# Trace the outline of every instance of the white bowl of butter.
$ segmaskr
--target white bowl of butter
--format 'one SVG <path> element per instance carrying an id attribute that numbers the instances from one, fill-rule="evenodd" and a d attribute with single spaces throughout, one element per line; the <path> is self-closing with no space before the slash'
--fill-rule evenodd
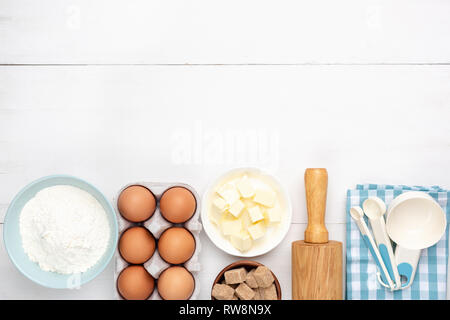
<path id="1" fill-rule="evenodd" d="M 201 217 L 204 230 L 213 243 L 220 249 L 232 255 L 243 257 L 254 257 L 267 253 L 277 246 L 284 238 L 289 230 L 292 218 L 292 207 L 288 194 L 275 177 L 256 168 L 237 168 L 225 173 L 212 183 L 203 196 Z"/>

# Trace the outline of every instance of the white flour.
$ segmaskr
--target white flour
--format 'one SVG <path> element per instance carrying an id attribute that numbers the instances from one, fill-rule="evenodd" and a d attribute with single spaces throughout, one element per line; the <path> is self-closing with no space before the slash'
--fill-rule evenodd
<path id="1" fill-rule="evenodd" d="M 106 213 L 100 204 L 95 198 L 85 191 L 69 185 L 58 185 L 43 189 L 25 204 L 20 216 L 20 232 L 24 250 L 32 261 L 37 262 L 42 270 L 66 274 L 70 274 L 84 272 L 96 263 L 104 253 L 108 245 L 110 234 L 110 229 Z"/>

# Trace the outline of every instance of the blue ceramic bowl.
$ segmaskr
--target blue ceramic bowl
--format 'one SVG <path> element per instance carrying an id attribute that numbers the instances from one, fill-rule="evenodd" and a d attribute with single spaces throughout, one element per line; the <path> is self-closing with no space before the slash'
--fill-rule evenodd
<path id="1" fill-rule="evenodd" d="M 114 254 L 117 243 L 118 235 L 118 229 L 117 220 L 114 209 L 106 198 L 99 190 L 89 183 L 78 178 L 66 175 L 53 175 L 38 179 L 25 187 L 17 194 L 9 206 L 4 220 L 3 233 L 5 247 L 10 258 L 19 271 L 31 280 L 45 287 L 62 289 L 78 287 L 88 282 L 93 279 L 103 271 L 110 261 Z M 39 267 L 37 263 L 31 261 L 23 250 L 19 227 L 19 219 L 22 208 L 39 190 L 56 185 L 71 185 L 77 187 L 86 191 L 97 199 L 104 209 L 107 215 L 110 226 L 111 234 L 107 250 L 99 261 L 85 272 L 80 274 L 66 275 L 44 271 Z"/>

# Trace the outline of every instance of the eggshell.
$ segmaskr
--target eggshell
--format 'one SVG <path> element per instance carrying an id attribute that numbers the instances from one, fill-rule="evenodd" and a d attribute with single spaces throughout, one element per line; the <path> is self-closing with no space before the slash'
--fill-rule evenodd
<path id="1" fill-rule="evenodd" d="M 177 266 L 173 266 L 165 270 L 160 276 L 157 283 L 159 295 L 165 300 L 186 300 L 190 298 L 194 290 L 195 286 L 195 282 L 192 274 L 183 267 Z"/>
<path id="2" fill-rule="evenodd" d="M 122 257 L 128 262 L 134 264 L 141 264 L 145 262 L 151 258 L 155 251 L 155 240 L 151 233 L 147 229 L 143 227 L 133 227 L 126 230 L 122 235 L 119 241 L 119 251 Z"/>
<path id="3" fill-rule="evenodd" d="M 120 274 L 117 281 L 117 287 L 119 292 L 124 299 L 129 300 L 145 300 L 149 298 L 152 293 L 154 289 L 154 280 L 152 276 L 147 272 L 143 266 L 137 265 L 139 266 L 130 266 L 124 269 Z"/>
<path id="4" fill-rule="evenodd" d="M 138 185 L 134 185 L 129 187 L 122 191 L 118 199 L 118 208 L 120 213 L 123 217 L 129 221 L 134 222 L 142 222 L 147 220 L 154 214 L 156 206 L 156 200 L 154 195 L 146 188 Z"/>
<path id="5" fill-rule="evenodd" d="M 194 196 L 188 189 L 181 187 L 172 187 L 164 192 L 161 198 L 160 203 L 160 211 L 164 218 L 173 223 L 183 223 L 190 219 L 193 215 L 196 209 L 196 201 Z"/>
<path id="6" fill-rule="evenodd" d="M 195 250 L 195 240 L 193 236 L 187 229 L 180 227 L 172 227 L 163 232 L 159 239 L 158 244 L 158 250 L 161 257 L 167 262 L 173 264 L 181 264 L 185 262 L 191 258 Z"/>

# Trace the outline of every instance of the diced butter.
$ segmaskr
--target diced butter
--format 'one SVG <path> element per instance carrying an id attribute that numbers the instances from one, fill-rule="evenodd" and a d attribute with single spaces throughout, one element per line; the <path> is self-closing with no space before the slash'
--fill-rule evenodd
<path id="1" fill-rule="evenodd" d="M 281 215 L 279 209 L 275 208 L 268 208 L 266 211 L 266 216 L 267 222 L 272 223 L 279 223 L 281 220 Z"/>
<path id="2" fill-rule="evenodd" d="M 259 222 L 247 228 L 247 230 L 254 241 L 264 236 L 266 232 L 266 227 L 264 226 L 264 222 Z"/>
<path id="3" fill-rule="evenodd" d="M 246 208 L 250 208 L 256 206 L 257 204 L 251 199 L 241 199 L 242 202 L 243 200 L 244 205 L 245 203 Z"/>
<path id="4" fill-rule="evenodd" d="M 233 216 L 238 217 L 241 213 L 242 211 L 245 207 L 244 203 L 240 200 L 238 200 L 234 202 L 228 210 Z"/>
<path id="5" fill-rule="evenodd" d="M 243 228 L 245 229 L 251 225 L 252 225 L 252 222 L 250 216 L 247 208 L 247 210 L 244 210 L 240 217 L 240 218 L 242 221 Z"/>
<path id="6" fill-rule="evenodd" d="M 231 235 L 230 240 L 233 246 L 237 249 L 242 252 L 248 251 L 252 246 L 252 239 L 248 233 L 249 232 L 243 231 L 238 235 Z"/>
<path id="7" fill-rule="evenodd" d="M 276 189 L 262 180 L 258 181 L 253 178 L 243 174 L 232 179 L 218 186 L 215 193 L 211 198 L 210 211 L 208 215 L 211 222 L 215 224 L 224 236 L 234 247 L 243 252 L 250 250 L 256 240 L 260 239 L 266 235 L 266 229 L 278 224 L 282 219 L 282 212 L 277 197 Z"/>
<path id="8" fill-rule="evenodd" d="M 226 211 L 222 214 L 221 221 L 228 220 L 236 220 L 234 216 L 230 213 L 227 211 Z"/>
<path id="9" fill-rule="evenodd" d="M 275 204 L 276 196 L 275 192 L 269 190 L 265 190 L 259 189 L 257 190 L 256 190 L 254 198 L 253 197 L 254 202 L 258 203 L 267 207 L 273 207 Z"/>
<path id="10" fill-rule="evenodd" d="M 221 225 L 222 233 L 225 235 L 239 235 L 242 230 L 242 222 L 240 219 L 236 219 L 234 220 L 222 220 Z"/>
<path id="11" fill-rule="evenodd" d="M 221 212 L 225 211 L 227 207 L 227 203 L 226 202 L 222 197 L 216 196 L 213 201 L 213 205 Z"/>
<path id="12" fill-rule="evenodd" d="M 234 185 L 230 183 L 228 183 L 223 186 L 217 190 L 217 193 L 225 200 L 226 204 L 230 206 L 235 202 L 240 199 L 240 194 Z"/>
<path id="13" fill-rule="evenodd" d="M 218 209 L 214 208 L 210 211 L 209 216 L 210 219 L 215 225 L 220 226 L 220 225 L 222 214 Z"/>
<path id="14" fill-rule="evenodd" d="M 249 208 L 247 209 L 249 213 L 250 218 L 253 224 L 254 223 L 259 221 L 265 218 L 259 206 L 255 206 L 251 208 Z"/>
<path id="15" fill-rule="evenodd" d="M 252 184 L 251 183 L 250 179 L 249 179 L 245 176 L 238 181 L 236 183 L 237 188 L 243 198 L 250 198 L 255 194 L 255 190 Z"/>

